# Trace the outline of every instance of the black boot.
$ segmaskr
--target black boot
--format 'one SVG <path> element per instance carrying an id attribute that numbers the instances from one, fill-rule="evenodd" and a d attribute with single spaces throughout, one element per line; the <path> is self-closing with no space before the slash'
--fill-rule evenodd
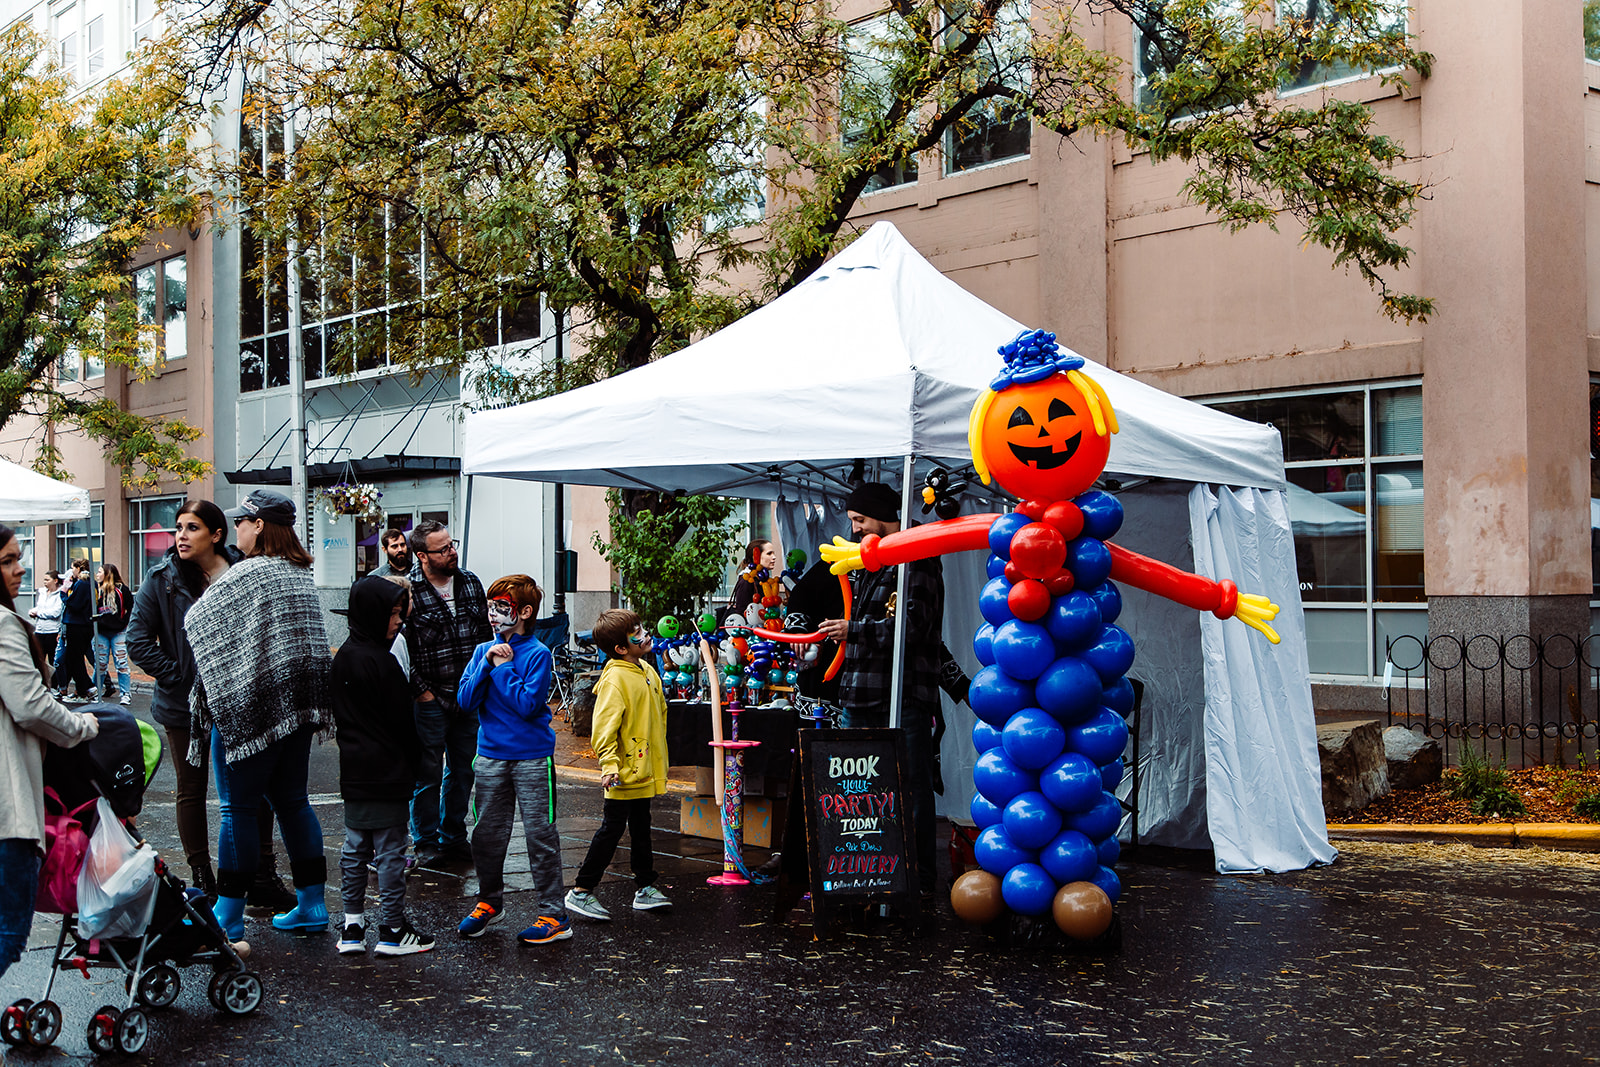
<path id="1" fill-rule="evenodd" d="M 247 893 L 247 904 L 253 908 L 263 908 L 274 914 L 288 912 L 297 906 L 298 899 L 295 893 L 289 890 L 273 868 L 264 866 L 258 869 L 253 882 Z"/>
<path id="2" fill-rule="evenodd" d="M 207 898 L 215 898 L 217 894 L 217 885 L 210 861 L 208 860 L 192 868 L 192 887 L 199 889 Z"/>

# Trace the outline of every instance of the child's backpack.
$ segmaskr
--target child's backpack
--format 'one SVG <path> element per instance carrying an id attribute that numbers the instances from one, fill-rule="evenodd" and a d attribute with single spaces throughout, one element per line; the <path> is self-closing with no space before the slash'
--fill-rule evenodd
<path id="1" fill-rule="evenodd" d="M 60 914 L 76 913 L 78 905 L 78 877 L 89 846 L 89 834 L 79 817 L 80 813 L 93 807 L 96 802 L 93 798 L 70 811 L 53 788 L 46 788 L 45 857 L 41 867 L 35 906 L 36 911 Z"/>

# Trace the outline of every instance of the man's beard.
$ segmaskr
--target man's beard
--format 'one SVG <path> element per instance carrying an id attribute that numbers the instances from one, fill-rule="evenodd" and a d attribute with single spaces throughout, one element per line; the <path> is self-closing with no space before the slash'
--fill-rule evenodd
<path id="1" fill-rule="evenodd" d="M 409 572 L 412 568 L 412 559 L 409 549 L 401 552 L 388 554 L 388 560 L 392 569 L 398 572 Z"/>

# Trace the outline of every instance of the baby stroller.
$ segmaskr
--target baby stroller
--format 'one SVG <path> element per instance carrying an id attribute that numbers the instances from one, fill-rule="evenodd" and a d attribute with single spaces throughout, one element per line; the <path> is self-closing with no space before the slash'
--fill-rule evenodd
<path id="1" fill-rule="evenodd" d="M 94 939 L 80 936 L 81 912 L 64 912 L 61 931 L 44 993 L 37 1003 L 23 997 L 0 1013 L 0 1035 L 7 1044 L 47 1047 L 61 1032 L 62 1011 L 50 998 L 57 970 L 76 970 L 88 980 L 90 968 L 116 968 L 125 976 L 126 1004 L 99 1007 L 87 1024 L 87 1043 L 94 1052 L 141 1052 L 150 1034 L 149 1010 L 170 1007 L 180 994 L 180 968 L 203 963 L 213 968 L 207 995 L 218 1011 L 241 1016 L 256 1010 L 265 995 L 260 977 L 245 967 L 244 957 L 227 939 L 199 890 L 188 887 L 155 855 L 153 889 L 132 908 L 142 920 L 138 934 Z M 115 705 L 86 707 L 100 719 L 99 737 L 73 749 L 50 748 L 45 760 L 45 778 L 64 814 L 75 812 L 86 833 L 93 834 L 98 799 L 103 797 L 143 850 L 147 847 L 131 820 L 141 811 L 143 795 L 160 762 L 162 747 L 158 732 Z"/>

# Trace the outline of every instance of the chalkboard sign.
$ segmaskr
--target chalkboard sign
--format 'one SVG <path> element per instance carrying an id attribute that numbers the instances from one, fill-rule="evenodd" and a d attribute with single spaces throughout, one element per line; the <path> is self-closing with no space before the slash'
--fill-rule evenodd
<path id="1" fill-rule="evenodd" d="M 819 931 L 826 928 L 828 909 L 846 901 L 885 897 L 903 898 L 915 906 L 919 899 L 910 816 L 901 774 L 906 760 L 903 733 L 889 729 L 799 730 L 798 767 L 803 803 L 814 918 Z"/>

